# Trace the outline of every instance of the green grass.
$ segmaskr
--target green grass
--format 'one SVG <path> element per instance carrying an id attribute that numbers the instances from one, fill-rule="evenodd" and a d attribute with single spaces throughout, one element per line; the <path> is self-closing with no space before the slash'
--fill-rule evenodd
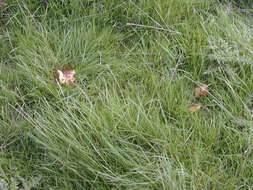
<path id="1" fill-rule="evenodd" d="M 0 37 L 0 104 L 1 108 L 0 123 L 0 189 L 137 189 L 253 189 L 253 163 L 252 147 L 253 137 L 252 128 L 253 124 L 253 47 L 252 8 L 242 9 L 230 4 L 206 0 L 189 0 L 101 1 L 51 1 L 47 8 L 42 4 L 30 1 L 21 2 L 9 0 L 7 6 L 0 9 L 1 20 Z M 76 69 L 76 79 L 74 86 L 61 86 L 54 80 L 56 69 Z M 210 93 L 207 97 L 199 98 L 194 97 L 194 89 L 203 83 L 209 85 Z M 189 112 L 189 107 L 196 103 L 201 104 L 203 108 L 195 113 Z"/>

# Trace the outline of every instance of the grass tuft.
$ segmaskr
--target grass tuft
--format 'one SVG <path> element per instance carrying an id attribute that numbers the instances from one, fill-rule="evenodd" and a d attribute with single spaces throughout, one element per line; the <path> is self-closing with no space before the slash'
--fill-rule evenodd
<path id="1" fill-rule="evenodd" d="M 204 0 L 188 0 L 104 1 L 63 1 L 52 1 L 46 6 L 42 3 L 26 1 L 9 1 L 8 6 L 1 8 L 0 49 L 0 126 L 0 189 L 140 189 L 249 189 L 253 188 L 252 177 L 252 149 L 253 77 L 252 73 L 253 41 L 251 8 L 247 7 L 247 13 L 233 4 Z M 76 69 L 76 80 L 73 86 L 62 86 L 55 81 L 56 69 Z M 199 98 L 194 96 L 194 88 L 206 83 L 211 91 L 207 97 Z M 189 112 L 189 107 L 195 104 L 201 105 L 201 109 L 195 113 Z"/>

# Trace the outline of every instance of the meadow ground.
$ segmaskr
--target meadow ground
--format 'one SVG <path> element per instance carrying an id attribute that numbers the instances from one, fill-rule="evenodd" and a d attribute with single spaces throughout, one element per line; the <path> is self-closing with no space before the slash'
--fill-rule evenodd
<path id="1" fill-rule="evenodd" d="M 206 0 L 145 0 L 141 1 L 125 0 L 52 1 L 46 6 L 38 1 L 25 1 L 7 0 L 7 6 L 0 8 L 0 104 L 1 108 L 0 123 L 0 189 L 109 189 L 158 189 L 178 190 L 187 189 L 253 189 L 253 31 L 253 10 L 251 5 L 237 7 L 232 4 Z M 76 80 L 73 86 L 62 85 L 56 82 L 55 75 L 57 69 L 76 69 Z M 205 97 L 196 97 L 193 90 L 202 84 L 206 84 L 211 92 Z M 188 108 L 198 103 L 202 108 L 193 113 Z"/>

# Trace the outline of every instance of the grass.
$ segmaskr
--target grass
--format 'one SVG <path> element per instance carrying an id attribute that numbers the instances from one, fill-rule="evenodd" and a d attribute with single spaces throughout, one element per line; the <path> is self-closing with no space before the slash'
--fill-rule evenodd
<path id="1" fill-rule="evenodd" d="M 164 189 L 252 189 L 253 163 L 252 147 L 253 135 L 252 131 L 253 95 L 253 51 L 252 8 L 242 9 L 231 4 L 205 0 L 199 0 L 93 1 L 53 1 L 46 7 L 42 4 L 28 1 L 20 2 L 9 0 L 7 6 L 0 9 L 1 18 L 0 47 L 0 103 L 1 107 L 0 124 L 0 189 Z M 61 86 L 54 80 L 56 69 L 75 68 L 77 80 L 73 86 Z M 199 98 L 194 96 L 194 89 L 204 83 L 208 85 L 210 92 L 209 97 Z M 189 111 L 189 107 L 196 103 L 201 104 L 202 108 L 194 114 Z"/>

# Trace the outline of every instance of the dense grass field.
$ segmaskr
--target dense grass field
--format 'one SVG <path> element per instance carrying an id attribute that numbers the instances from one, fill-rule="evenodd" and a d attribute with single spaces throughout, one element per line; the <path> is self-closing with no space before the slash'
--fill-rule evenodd
<path id="1" fill-rule="evenodd" d="M 135 190 L 152 190 L 229 189 L 253 189 L 253 7 L 250 2 L 246 5 L 207 0 L 88 0 L 84 1 L 71 0 L 51 1 L 47 6 L 39 1 L 26 1 L 6 0 L 7 5 L 0 8 L 0 173 L 0 190 L 37 189 L 54 190 L 87 189 L 112 190 L 120 189 Z M 55 78 L 56 70 L 74 69 L 76 80 L 72 86 L 62 85 Z M 205 83 L 210 91 L 207 97 L 195 97 L 194 90 Z M 202 107 L 193 113 L 188 109 L 196 103 Z"/>

